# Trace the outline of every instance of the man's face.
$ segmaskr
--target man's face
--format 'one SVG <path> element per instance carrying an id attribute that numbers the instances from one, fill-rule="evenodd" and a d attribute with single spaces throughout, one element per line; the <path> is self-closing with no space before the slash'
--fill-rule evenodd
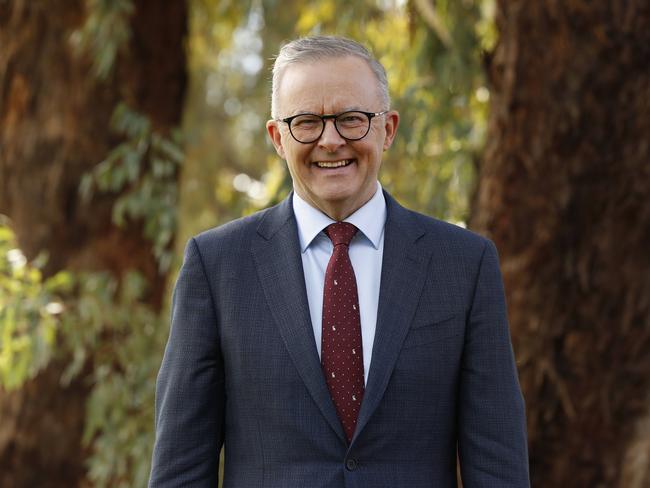
<path id="1" fill-rule="evenodd" d="M 302 198 L 334 219 L 342 220 L 366 203 L 374 194 L 383 151 L 389 148 L 392 143 L 399 120 L 398 112 L 392 111 L 372 119 L 369 132 L 362 140 L 349 141 L 341 137 L 335 129 L 333 120 L 327 120 L 323 134 L 317 141 L 307 144 L 297 142 L 291 135 L 286 123 L 273 120 L 267 121 L 267 129 L 278 154 L 286 161 L 293 180 L 294 189 Z M 283 119 L 300 113 L 333 114 L 353 110 L 368 112 L 379 112 L 383 111 L 377 79 L 366 61 L 358 57 L 351 56 L 339 58 L 331 58 L 312 63 L 301 63 L 288 66 L 281 77 L 277 100 L 277 117 Z M 336 162 L 345 164 L 331 167 Z"/>

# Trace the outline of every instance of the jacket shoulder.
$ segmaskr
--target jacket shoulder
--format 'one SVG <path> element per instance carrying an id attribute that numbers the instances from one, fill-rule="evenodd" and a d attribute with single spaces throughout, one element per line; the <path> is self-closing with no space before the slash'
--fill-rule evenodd
<path id="1" fill-rule="evenodd" d="M 409 216 L 411 220 L 423 233 L 426 240 L 436 247 L 441 247 L 454 254 L 460 253 L 466 256 L 472 256 L 476 255 L 481 256 L 487 247 L 493 246 L 492 242 L 486 237 L 458 225 L 448 222 L 426 215 L 408 209 L 404 209 Z"/>
<path id="2" fill-rule="evenodd" d="M 267 208 L 247 216 L 241 217 L 199 233 L 193 237 L 199 247 L 203 247 L 232 240 L 237 240 L 255 231 L 263 217 L 270 209 Z"/>
<path id="3" fill-rule="evenodd" d="M 487 238 L 465 228 L 415 211 L 404 207 L 388 193 L 384 191 L 390 219 L 399 222 L 399 226 L 410 235 L 422 239 L 428 244 L 438 248 L 444 248 L 453 254 L 459 252 L 464 255 L 478 253 L 479 257 L 491 242 Z"/>
<path id="4" fill-rule="evenodd" d="M 482 248 L 489 242 L 488 238 L 473 231 L 459 225 L 424 215 L 418 214 L 423 220 L 429 231 L 433 234 L 454 242 L 472 247 L 476 246 Z"/>
<path id="5" fill-rule="evenodd" d="M 250 249 L 250 243 L 259 232 L 264 228 L 264 224 L 273 221 L 286 220 L 291 216 L 290 205 L 286 200 L 279 204 L 256 212 L 250 215 L 239 218 L 202 232 L 189 239 L 195 243 L 201 255 L 216 258 L 220 256 L 227 255 L 231 258 L 246 252 Z"/>

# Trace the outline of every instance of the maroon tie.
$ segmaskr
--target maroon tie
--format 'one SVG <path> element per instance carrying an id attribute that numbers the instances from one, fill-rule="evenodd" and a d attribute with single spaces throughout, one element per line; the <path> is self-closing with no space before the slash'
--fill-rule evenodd
<path id="1" fill-rule="evenodd" d="M 348 253 L 349 243 L 358 230 L 354 225 L 344 222 L 338 222 L 328 226 L 324 231 L 332 241 L 334 248 L 325 273 L 322 324 L 322 337 L 321 360 L 324 373 L 330 393 L 348 440 L 353 436 L 364 391 L 364 373 L 359 305 L 355 275 Z"/>

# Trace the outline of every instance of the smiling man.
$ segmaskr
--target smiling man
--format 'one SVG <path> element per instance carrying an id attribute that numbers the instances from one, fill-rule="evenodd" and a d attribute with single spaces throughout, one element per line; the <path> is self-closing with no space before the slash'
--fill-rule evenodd
<path id="1" fill-rule="evenodd" d="M 385 70 L 361 44 L 340 37 L 313 37 L 295 40 L 282 47 L 273 69 L 272 116 L 266 127 L 277 153 L 286 161 L 295 189 L 282 204 L 201 234 L 189 241 L 174 294 L 171 331 L 157 383 L 155 444 L 150 487 L 217 487 L 219 451 L 224 447 L 224 487 L 392 488 L 457 487 L 457 460 L 465 487 L 529 487 L 524 409 L 511 346 L 497 255 L 493 243 L 468 231 L 403 208 L 378 184 L 382 153 L 390 148 L 399 124 L 398 112 L 391 110 Z"/>

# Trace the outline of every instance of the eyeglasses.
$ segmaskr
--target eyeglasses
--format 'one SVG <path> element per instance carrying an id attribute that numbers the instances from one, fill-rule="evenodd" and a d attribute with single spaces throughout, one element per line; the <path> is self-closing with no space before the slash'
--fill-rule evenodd
<path id="1" fill-rule="evenodd" d="M 357 111 L 348 111 L 336 114 L 319 115 L 315 114 L 300 114 L 278 120 L 288 124 L 291 135 L 297 142 L 305 144 L 313 143 L 321 137 L 324 131 L 327 119 L 333 119 L 335 127 L 339 135 L 343 138 L 349 141 L 354 141 L 362 139 L 368 134 L 372 118 L 386 114 L 389 111 L 384 111 L 376 113 Z"/>

